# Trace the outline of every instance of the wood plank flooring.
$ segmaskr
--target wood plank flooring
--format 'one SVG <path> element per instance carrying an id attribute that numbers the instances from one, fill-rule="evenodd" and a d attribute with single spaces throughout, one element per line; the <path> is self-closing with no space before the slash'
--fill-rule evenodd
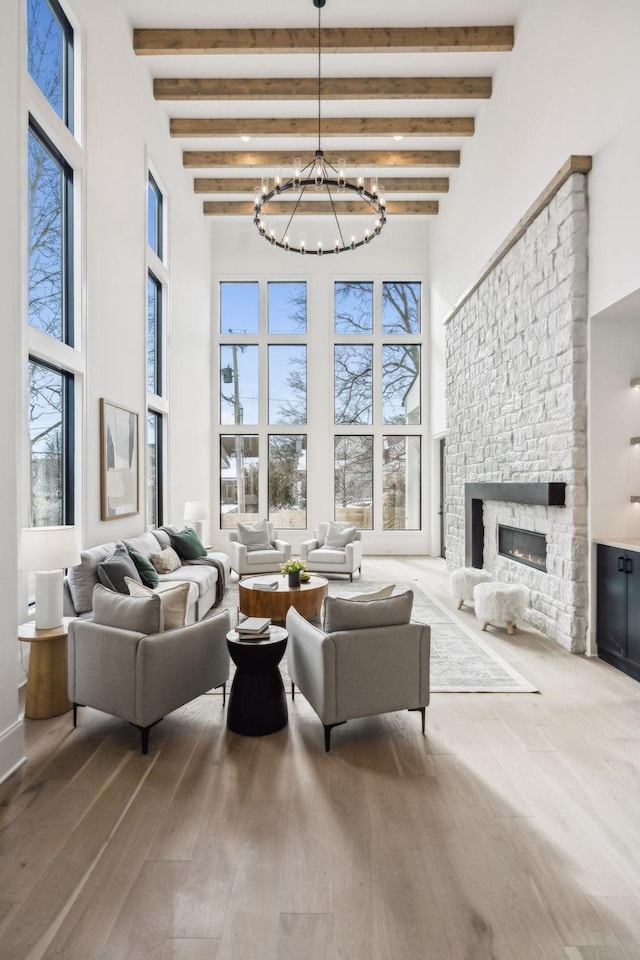
<path id="1" fill-rule="evenodd" d="M 76 731 L 70 714 L 50 720 L 25 720 L 28 762 L 0 788 L 0 960 L 390 960 L 638 960 L 640 956 L 640 685 L 599 660 L 573 657 L 529 628 L 513 636 L 492 628 L 481 636 L 540 689 L 540 694 L 433 694 L 423 738 L 418 714 L 405 712 L 353 722 L 334 730 L 331 754 L 325 755 L 321 725 L 302 696 L 289 703 L 290 723 L 284 730 L 264 738 L 244 738 L 227 732 L 221 695 L 205 695 L 165 719 L 152 732 L 149 756 L 140 756 L 136 731 L 117 719 L 84 708 Z M 443 562 L 430 558 L 365 558 L 365 576 L 385 582 L 415 580 L 446 603 L 452 613 L 481 635 L 472 610 L 456 611 Z"/>

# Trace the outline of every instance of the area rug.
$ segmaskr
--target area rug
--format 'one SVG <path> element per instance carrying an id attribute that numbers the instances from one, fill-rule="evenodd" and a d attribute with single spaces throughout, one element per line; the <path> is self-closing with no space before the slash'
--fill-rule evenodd
<path id="1" fill-rule="evenodd" d="M 475 635 L 449 612 L 445 606 L 415 582 L 397 583 L 394 593 L 400 593 L 410 589 L 415 593 L 411 620 L 427 624 L 431 627 L 431 691 L 463 693 L 479 692 L 532 693 L 538 692 L 536 687 L 531 684 L 487 644 Z M 351 581 L 329 581 L 329 592 L 331 596 L 345 596 L 366 593 L 380 588 L 381 582 Z M 238 583 L 230 583 L 221 606 L 230 610 L 232 625 L 237 622 Z"/>

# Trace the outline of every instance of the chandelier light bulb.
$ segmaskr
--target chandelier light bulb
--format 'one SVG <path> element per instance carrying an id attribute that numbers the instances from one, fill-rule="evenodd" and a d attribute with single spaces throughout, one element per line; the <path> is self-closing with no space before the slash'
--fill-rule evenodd
<path id="1" fill-rule="evenodd" d="M 269 191 L 269 177 L 262 177 L 261 182 L 261 191 L 264 198 Z"/>
<path id="2" fill-rule="evenodd" d="M 274 181 L 276 192 L 279 192 L 282 184 L 282 172 L 279 166 L 275 170 L 275 176 Z"/>
<path id="3" fill-rule="evenodd" d="M 290 242 L 289 237 L 288 235 L 284 237 L 283 241 L 283 245 L 285 250 L 288 251 L 290 250 Z"/>
<path id="4" fill-rule="evenodd" d="M 344 191 L 346 182 L 346 159 L 343 157 L 338 160 L 338 188 L 340 191 Z"/>
<path id="5" fill-rule="evenodd" d="M 356 240 L 355 236 L 352 235 L 351 239 L 350 244 L 351 249 L 355 249 L 356 245 Z"/>
<path id="6" fill-rule="evenodd" d="M 376 196 L 378 192 L 378 180 L 377 176 L 372 176 L 370 179 L 370 192 Z"/>
<path id="7" fill-rule="evenodd" d="M 336 254 L 340 252 L 340 243 L 337 237 L 334 243 L 334 253 L 336 253 Z"/>

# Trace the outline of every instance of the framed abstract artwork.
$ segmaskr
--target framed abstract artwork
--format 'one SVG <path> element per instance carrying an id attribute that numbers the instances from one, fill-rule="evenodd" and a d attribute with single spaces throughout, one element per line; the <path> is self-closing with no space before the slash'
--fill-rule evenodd
<path id="1" fill-rule="evenodd" d="M 100 398 L 101 465 L 101 520 L 111 520 L 139 513 L 139 465 L 138 414 Z"/>

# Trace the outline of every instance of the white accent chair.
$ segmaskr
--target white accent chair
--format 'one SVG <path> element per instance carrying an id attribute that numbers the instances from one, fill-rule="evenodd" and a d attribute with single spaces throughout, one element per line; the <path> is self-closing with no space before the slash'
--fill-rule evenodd
<path id="1" fill-rule="evenodd" d="M 297 686 L 324 725 L 326 752 L 330 750 L 332 729 L 348 720 L 406 709 L 421 712 L 423 734 L 425 729 L 425 708 L 430 698 L 430 626 L 410 621 L 413 592 L 409 591 L 389 598 L 357 602 L 346 599 L 327 597 L 324 602 L 323 629 L 319 629 L 304 619 L 292 606 L 285 621 L 288 633 L 287 666 L 292 682 L 292 699 Z"/>
<path id="2" fill-rule="evenodd" d="M 231 569 L 237 573 L 239 578 L 267 573 L 280 572 L 280 565 L 291 557 L 292 549 L 291 544 L 286 541 L 278 539 L 278 533 L 274 529 L 273 523 L 268 521 L 260 521 L 255 524 L 238 524 L 238 530 L 229 532 L 229 557 Z M 253 528 L 254 533 L 265 531 L 265 544 L 261 544 L 258 537 L 252 538 L 250 529 L 246 540 L 256 539 L 254 543 L 242 542 L 243 530 Z"/>
<path id="3" fill-rule="evenodd" d="M 307 563 L 307 570 L 311 573 L 324 573 L 348 575 L 351 582 L 355 571 L 361 571 L 362 557 L 362 547 L 360 531 L 356 530 L 353 540 L 342 546 L 331 546 L 326 542 L 330 529 L 334 530 L 338 528 L 345 530 L 351 529 L 354 525 L 347 523 L 340 523 L 320 522 L 314 533 L 314 538 L 303 542 L 300 547 L 300 558 Z"/>

